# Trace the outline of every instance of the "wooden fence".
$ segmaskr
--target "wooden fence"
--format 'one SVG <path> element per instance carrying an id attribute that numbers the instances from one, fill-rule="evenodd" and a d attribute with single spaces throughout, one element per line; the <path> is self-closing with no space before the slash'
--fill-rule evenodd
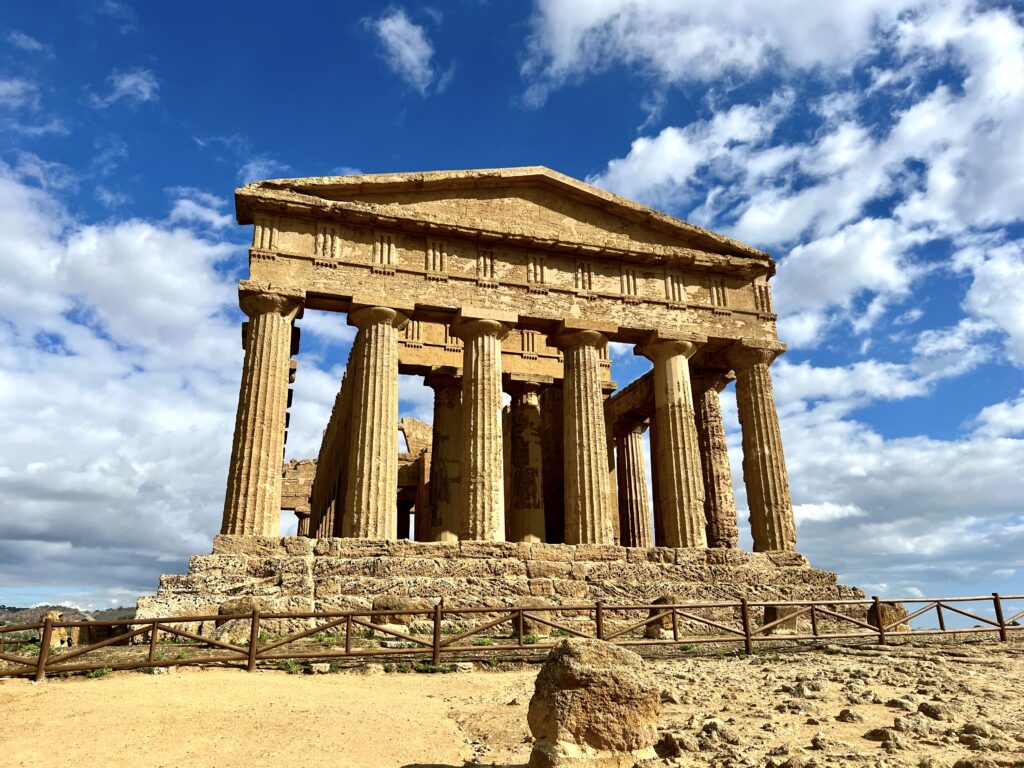
<path id="1" fill-rule="evenodd" d="M 428 657 L 433 665 L 440 665 L 446 655 L 503 653 L 551 648 L 555 644 L 526 633 L 527 622 L 544 625 L 562 636 L 595 638 L 626 646 L 674 646 L 718 643 L 739 645 L 749 655 L 757 644 L 782 641 L 792 642 L 867 640 L 885 643 L 896 638 L 995 632 L 1004 643 L 1012 633 L 1024 630 L 1020 623 L 1024 610 L 1006 618 L 1003 603 L 1024 600 L 1024 595 L 993 595 L 970 597 L 762 602 L 749 601 L 700 603 L 609 605 L 604 603 L 539 607 L 446 607 L 440 604 L 429 610 L 352 611 L 295 613 L 252 613 L 99 621 L 52 621 L 0 627 L 0 660 L 8 664 L 0 670 L 0 677 L 28 676 L 42 681 L 47 674 L 189 665 L 229 664 L 254 671 L 260 662 L 347 658 Z M 52 649 L 54 630 L 77 628 L 123 628 L 123 632 L 86 646 Z M 248 621 L 248 642 L 243 645 L 227 642 L 183 628 L 203 622 Z M 160 640 L 186 641 L 215 653 L 169 660 L 161 658 Z M 141 658 L 127 660 L 83 659 L 98 649 L 130 643 Z M 313 622 L 312 626 L 280 637 L 265 639 L 260 627 L 271 621 Z M 883 602 L 906 606 L 909 614 L 881 627 L 865 619 L 874 605 L 874 617 L 882 616 Z M 398 616 L 423 616 L 432 631 L 419 635 L 400 630 L 386 618 Z M 338 644 L 329 648 L 303 647 L 301 642 L 321 633 L 332 633 Z M 368 647 L 357 642 L 370 636 L 400 641 L 404 647 Z M 933 613 L 938 628 L 922 629 L 903 628 L 912 621 Z M 756 613 L 771 606 L 781 618 L 755 626 Z M 485 645 L 471 642 L 509 623 L 512 629 L 505 637 L 488 637 Z M 669 626 L 667 638 L 648 638 L 645 631 L 649 625 Z M 806 630 L 776 635 L 782 625 L 792 622 L 804 623 Z M 970 627 L 947 627 L 950 616 L 979 623 Z M 473 626 L 453 632 L 452 621 L 478 621 Z M 13 633 L 39 632 L 34 641 L 12 638 Z M 702 628 L 703 634 L 683 634 L 681 626 Z M 986 608 L 967 610 L 963 605 L 981 602 Z M 24 656 L 24 649 L 38 644 L 38 651 Z M 992 618 L 977 613 L 991 606 Z"/>

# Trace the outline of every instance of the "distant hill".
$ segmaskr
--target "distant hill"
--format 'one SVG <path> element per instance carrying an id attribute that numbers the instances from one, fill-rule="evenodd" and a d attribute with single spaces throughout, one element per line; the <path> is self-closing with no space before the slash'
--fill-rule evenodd
<path id="1" fill-rule="evenodd" d="M 0 624 L 29 624 L 38 622 L 43 614 L 53 611 L 57 611 L 63 614 L 63 618 L 68 621 L 129 619 L 135 617 L 135 607 L 121 607 L 101 610 L 93 612 L 85 612 L 73 607 L 57 605 L 43 605 L 29 608 L 20 608 L 9 606 L 0 606 Z"/>

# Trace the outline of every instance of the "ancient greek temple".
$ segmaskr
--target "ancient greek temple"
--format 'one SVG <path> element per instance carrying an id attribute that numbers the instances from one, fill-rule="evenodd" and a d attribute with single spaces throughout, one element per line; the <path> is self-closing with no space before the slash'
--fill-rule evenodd
<path id="1" fill-rule="evenodd" d="M 239 284 L 245 354 L 221 533 L 277 537 L 282 506 L 297 510 L 300 535 L 321 538 L 512 541 L 687 548 L 736 548 L 737 520 L 719 393 L 734 381 L 742 433 L 742 467 L 755 551 L 795 550 L 795 527 L 769 367 L 780 351 L 769 286 L 776 264 L 761 251 L 542 167 L 286 179 L 252 183 L 236 191 L 237 222 L 254 226 L 249 278 Z M 342 312 L 357 332 L 317 459 L 282 465 L 300 334 L 295 323 L 307 310 Z M 419 374 L 434 391 L 433 427 L 399 419 L 398 374 Z M 626 343 L 653 363 L 652 371 L 620 390 L 611 379 L 608 342 Z M 653 499 L 648 499 L 643 454 L 644 431 L 650 432 Z M 400 427 L 409 450 L 395 449 Z"/>

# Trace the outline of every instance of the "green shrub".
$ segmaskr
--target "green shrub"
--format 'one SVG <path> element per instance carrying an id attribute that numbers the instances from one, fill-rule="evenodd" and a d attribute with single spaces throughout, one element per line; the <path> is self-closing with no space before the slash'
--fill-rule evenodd
<path id="1" fill-rule="evenodd" d="M 492 639 L 488 637 L 478 637 L 472 640 L 472 645 L 477 646 L 492 646 L 494 643 Z"/>
<path id="2" fill-rule="evenodd" d="M 107 667 L 86 671 L 86 677 L 95 679 L 96 678 L 100 678 L 111 674 L 114 670 Z"/>
<path id="3" fill-rule="evenodd" d="M 290 674 L 300 674 L 302 671 L 302 665 L 297 659 L 287 659 L 279 661 L 275 666 L 279 670 L 284 671 Z"/>
<path id="4" fill-rule="evenodd" d="M 539 642 L 539 638 L 537 634 L 532 633 L 524 636 L 523 641 L 524 644 L 535 644 Z"/>
<path id="5" fill-rule="evenodd" d="M 417 662 L 414 666 L 415 671 L 419 673 L 425 673 L 429 674 L 436 673 L 443 674 L 452 673 L 456 671 L 455 665 L 451 663 L 441 663 L 436 665 L 432 663 L 424 662 Z"/>

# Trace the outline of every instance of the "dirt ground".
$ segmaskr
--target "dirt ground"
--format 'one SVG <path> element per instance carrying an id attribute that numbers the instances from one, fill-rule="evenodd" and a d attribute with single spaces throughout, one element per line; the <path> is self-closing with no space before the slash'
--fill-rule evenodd
<path id="1" fill-rule="evenodd" d="M 467 765 L 523 766 L 530 750 L 526 715 L 537 667 L 449 674 L 386 673 L 378 664 L 361 669 L 320 675 L 182 668 L 160 676 L 126 671 L 95 679 L 57 679 L 37 685 L 24 680 L 0 680 L 0 766 L 25 766 L 114 763 L 121 766 L 328 766 L 458 768 Z M 647 662 L 663 686 L 661 766 L 785 766 L 960 767 L 1024 766 L 1024 645 L 1014 643 L 892 648 L 825 649 L 754 656 L 699 656 Z"/>

